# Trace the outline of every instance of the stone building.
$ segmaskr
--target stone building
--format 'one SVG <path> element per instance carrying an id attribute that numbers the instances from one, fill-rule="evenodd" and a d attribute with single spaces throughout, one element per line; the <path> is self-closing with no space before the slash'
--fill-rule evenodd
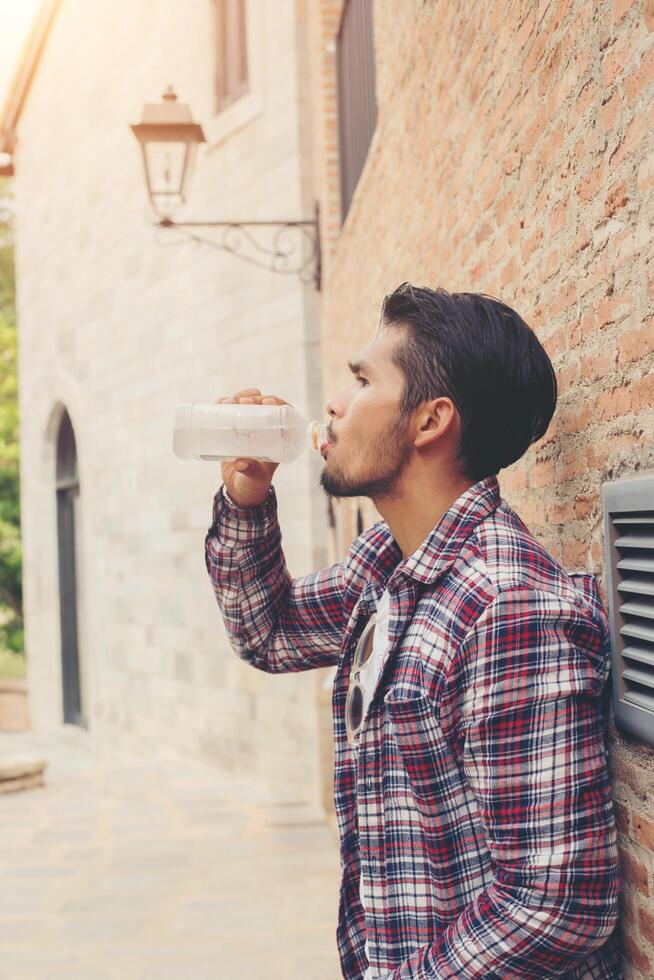
<path id="1" fill-rule="evenodd" d="M 173 409 L 179 402 L 206 402 L 252 384 L 286 399 L 310 419 L 322 417 L 318 294 L 311 283 L 254 266 L 228 253 L 187 241 L 179 232 L 154 231 L 139 147 L 128 126 L 171 85 L 204 127 L 207 143 L 200 146 L 186 207 L 174 217 L 204 220 L 313 219 L 306 23 L 293 2 L 201 3 L 47 0 L 25 49 L 3 114 L 1 149 L 12 153 L 17 213 L 16 252 L 25 624 L 31 716 L 38 731 L 66 722 L 77 724 L 106 752 L 118 743 L 137 753 L 177 748 L 295 786 L 300 798 L 317 799 L 320 793 L 318 695 L 322 679 L 313 675 L 267 676 L 242 663 L 230 649 L 207 575 L 203 545 L 220 476 L 218 464 L 180 461 L 172 452 Z M 293 576 L 328 563 L 326 499 L 318 484 L 320 456 L 309 453 L 276 473 L 286 554 Z"/>
<path id="2" fill-rule="evenodd" d="M 402 282 L 492 294 L 516 309 L 535 330 L 554 363 L 560 388 L 558 407 L 547 433 L 521 460 L 499 474 L 501 493 L 565 568 L 596 573 L 604 599 L 615 607 L 619 594 L 610 594 L 601 487 L 632 477 L 643 477 L 646 519 L 654 522 L 654 113 L 654 8 L 649 0 L 552 0 L 469 4 L 462 0 L 374 1 L 370 19 L 353 0 L 320 0 L 309 5 L 315 159 L 323 226 L 323 286 L 321 297 L 324 391 L 328 393 L 351 381 L 344 360 L 375 335 L 383 296 Z M 648 740 L 637 738 L 608 718 L 614 801 L 624 870 L 622 922 L 626 976 L 654 977 L 654 701 L 648 693 L 654 683 L 641 664 L 654 664 L 652 541 L 643 522 L 639 554 L 649 571 L 640 582 L 639 616 L 624 616 L 643 638 L 638 683 L 628 685 L 647 708 L 631 708 Z M 336 502 L 337 552 L 343 555 L 355 532 L 380 517 L 367 500 Z M 344 87 L 355 112 L 342 112 Z"/>

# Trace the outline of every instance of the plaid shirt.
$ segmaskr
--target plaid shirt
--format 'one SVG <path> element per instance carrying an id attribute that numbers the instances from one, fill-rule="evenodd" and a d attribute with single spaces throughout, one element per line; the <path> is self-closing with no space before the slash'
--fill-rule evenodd
<path id="1" fill-rule="evenodd" d="M 568 574 L 542 547 L 500 495 L 497 477 L 491 476 L 470 487 L 452 505 L 416 551 L 405 560 L 385 521 L 379 521 L 356 538 L 343 561 L 311 575 L 291 579 L 283 555 L 274 488 L 265 503 L 252 510 L 236 508 L 220 487 L 213 501 L 213 523 L 205 539 L 205 563 L 234 649 L 245 662 L 271 673 L 337 666 L 333 690 L 335 805 L 340 835 L 341 879 L 337 940 L 345 980 L 361 980 L 368 965 L 363 948 L 367 935 L 373 976 L 391 980 L 537 978 L 564 977 L 573 980 L 622 977 L 617 937 L 619 866 L 605 736 L 606 684 L 609 668 L 609 629 L 594 578 L 581 573 Z M 355 643 L 386 586 L 391 596 L 389 639 L 356 752 L 348 745 L 343 712 Z M 358 893 L 362 874 L 367 906 L 364 914 Z"/>

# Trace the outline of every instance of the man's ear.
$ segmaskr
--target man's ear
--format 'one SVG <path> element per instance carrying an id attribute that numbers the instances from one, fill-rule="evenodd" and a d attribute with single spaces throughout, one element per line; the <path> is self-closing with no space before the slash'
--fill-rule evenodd
<path id="1" fill-rule="evenodd" d="M 427 447 L 438 442 L 447 433 L 452 431 L 452 427 L 456 425 L 458 418 L 458 411 L 452 400 L 446 397 L 441 397 L 424 403 L 416 414 L 416 435 L 414 441 L 415 447 Z"/>

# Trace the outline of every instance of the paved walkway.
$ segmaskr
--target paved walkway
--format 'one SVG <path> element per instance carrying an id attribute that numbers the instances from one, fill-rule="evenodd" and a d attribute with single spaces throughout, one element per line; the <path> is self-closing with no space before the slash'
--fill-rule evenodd
<path id="1" fill-rule="evenodd" d="M 44 787 L 0 796 L 0 980 L 292 980 L 337 980 L 341 976 L 336 948 L 339 861 L 337 843 L 320 810 L 198 762 L 173 758 L 103 763 L 66 727 L 46 740 L 29 733 L 0 734 L 0 756 L 39 754 L 48 760 Z"/>

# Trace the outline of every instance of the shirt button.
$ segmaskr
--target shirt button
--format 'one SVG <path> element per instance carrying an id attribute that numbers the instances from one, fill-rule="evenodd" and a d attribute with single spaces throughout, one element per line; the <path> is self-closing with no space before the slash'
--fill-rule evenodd
<path id="1" fill-rule="evenodd" d="M 359 610 L 362 614 L 366 614 L 368 610 L 368 603 L 364 600 L 359 603 Z"/>
<path id="2" fill-rule="evenodd" d="M 370 864 L 371 870 L 374 874 L 377 870 L 377 867 L 378 863 L 376 858 L 374 857 L 373 857 Z"/>
<path id="3" fill-rule="evenodd" d="M 373 787 L 373 782 L 372 777 L 368 777 L 366 781 L 366 787 L 368 791 L 372 791 Z"/>

